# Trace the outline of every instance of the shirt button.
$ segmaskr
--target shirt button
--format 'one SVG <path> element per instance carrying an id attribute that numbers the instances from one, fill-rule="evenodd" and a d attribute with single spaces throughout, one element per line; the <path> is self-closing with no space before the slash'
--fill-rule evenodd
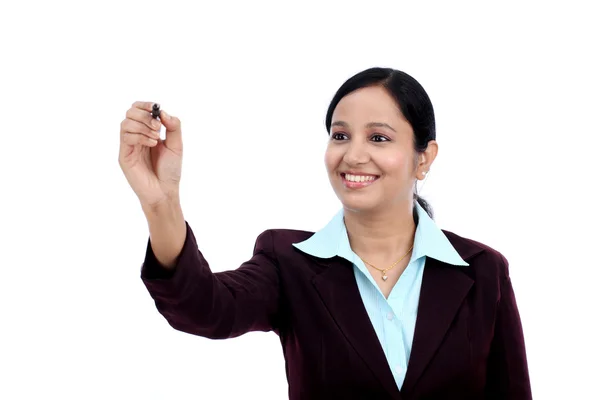
<path id="1" fill-rule="evenodd" d="M 395 315 L 391 312 L 388 312 L 387 315 L 387 319 L 391 321 L 392 319 L 393 321 L 394 316 Z"/>
<path id="2" fill-rule="evenodd" d="M 400 365 L 396 365 L 395 368 L 395 372 L 400 375 L 401 374 L 403 373 L 403 370 L 401 366 Z"/>

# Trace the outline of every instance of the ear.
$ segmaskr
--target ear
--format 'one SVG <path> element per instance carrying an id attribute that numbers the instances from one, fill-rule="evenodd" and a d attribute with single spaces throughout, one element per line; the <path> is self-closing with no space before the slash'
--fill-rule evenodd
<path id="1" fill-rule="evenodd" d="M 429 169 L 434 161 L 437 155 L 438 151 L 438 145 L 436 141 L 435 140 L 431 140 L 428 144 L 427 148 L 425 151 L 422 155 L 422 163 L 427 163 L 426 167 Z"/>
<path id="2" fill-rule="evenodd" d="M 437 155 L 438 146 L 436 140 L 429 141 L 427 149 L 422 153 L 420 155 L 420 161 L 417 167 L 417 179 L 424 179 L 425 175 L 430 171 L 431 166 Z M 425 174 L 422 173 L 425 172 Z"/>

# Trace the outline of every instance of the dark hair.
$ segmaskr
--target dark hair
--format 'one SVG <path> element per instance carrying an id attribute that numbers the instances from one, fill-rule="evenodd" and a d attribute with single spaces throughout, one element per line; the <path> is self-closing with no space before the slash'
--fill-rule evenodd
<path id="1" fill-rule="evenodd" d="M 414 167 L 418 162 L 418 155 L 426 150 L 429 140 L 436 140 L 435 121 L 433 106 L 428 95 L 419 82 L 405 72 L 389 68 L 374 67 L 358 73 L 347 80 L 338 90 L 331 101 L 326 116 L 325 124 L 328 133 L 330 133 L 333 112 L 341 99 L 348 94 L 359 89 L 372 86 L 380 86 L 387 90 L 397 104 L 402 114 L 410 124 L 414 132 L 413 139 L 414 147 L 416 154 Z M 433 209 L 426 200 L 414 192 L 413 197 L 423 208 L 432 219 L 433 217 Z M 417 218 L 416 208 L 412 210 L 416 222 Z"/>

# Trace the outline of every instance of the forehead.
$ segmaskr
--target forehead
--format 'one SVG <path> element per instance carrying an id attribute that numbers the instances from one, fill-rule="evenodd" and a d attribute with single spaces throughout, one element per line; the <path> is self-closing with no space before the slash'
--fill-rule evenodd
<path id="1" fill-rule="evenodd" d="M 376 120 L 382 122 L 399 122 L 405 120 L 398 106 L 394 100 L 385 89 L 379 86 L 373 86 L 359 89 L 350 93 L 342 98 L 336 107 L 333 113 L 333 121 L 340 120 L 350 121 L 351 120 Z"/>

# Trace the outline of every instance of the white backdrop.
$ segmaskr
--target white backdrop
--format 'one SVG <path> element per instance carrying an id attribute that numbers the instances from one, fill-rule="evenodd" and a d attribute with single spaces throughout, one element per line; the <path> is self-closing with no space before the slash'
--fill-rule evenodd
<path id="1" fill-rule="evenodd" d="M 320 229 L 340 206 L 327 181 L 323 159 L 327 136 L 323 123 L 328 102 L 344 79 L 370 66 L 390 66 L 411 73 L 429 92 L 437 115 L 439 154 L 420 193 L 433 205 L 438 226 L 495 247 L 508 258 L 525 331 L 534 397 L 539 399 L 592 398 L 598 394 L 598 256 L 598 142 L 599 79 L 598 40 L 600 34 L 594 2 L 504 2 L 496 7 L 478 2 L 370 2 L 208 2 L 158 1 L 82 2 L 5 2 L 0 15 L 0 117 L 2 121 L 0 256 L 0 399 L 210 399 L 214 398 L 281 399 L 288 397 L 281 347 L 274 333 L 253 333 L 228 341 L 214 341 L 174 331 L 157 311 L 139 276 L 148 235 L 144 216 L 118 165 L 119 125 L 132 101 L 155 101 L 182 120 L 185 150 L 182 189 L 183 211 L 214 271 L 233 269 L 250 257 L 257 234 L 268 228 Z"/>

